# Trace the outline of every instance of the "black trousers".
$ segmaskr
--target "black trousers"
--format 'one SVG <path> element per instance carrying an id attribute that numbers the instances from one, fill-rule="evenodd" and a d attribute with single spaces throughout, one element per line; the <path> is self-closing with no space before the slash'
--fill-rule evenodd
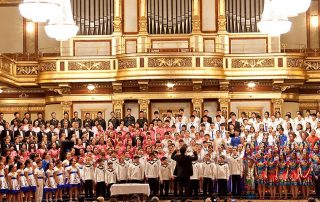
<path id="1" fill-rule="evenodd" d="M 223 197 L 227 196 L 227 188 L 228 190 L 227 183 L 227 179 L 218 179 L 218 193 L 219 197 Z"/>
<path id="2" fill-rule="evenodd" d="M 85 197 L 88 198 L 93 198 L 93 180 L 85 180 L 84 186 L 85 190 Z"/>
<path id="3" fill-rule="evenodd" d="M 157 178 L 148 178 L 148 182 L 150 189 L 151 195 L 154 196 L 158 194 L 159 184 L 159 182 Z"/>
<path id="4" fill-rule="evenodd" d="M 240 175 L 233 175 L 231 176 L 232 182 L 232 196 L 240 196 L 241 194 L 241 179 Z"/>
<path id="5" fill-rule="evenodd" d="M 140 180 L 130 180 L 130 183 L 142 183 L 142 181 Z"/>
<path id="6" fill-rule="evenodd" d="M 179 193 L 179 197 L 183 197 L 184 196 L 189 197 L 190 194 L 189 191 L 190 177 L 178 177 L 178 185 Z M 183 194 L 183 190 L 184 192 L 186 194 Z"/>
<path id="7" fill-rule="evenodd" d="M 96 185 L 96 195 L 97 197 L 102 196 L 104 197 L 106 192 L 106 186 L 104 181 L 102 182 L 97 182 Z"/>
<path id="8" fill-rule="evenodd" d="M 163 180 L 163 183 L 160 183 L 160 196 L 165 196 L 167 197 L 169 193 L 169 191 L 170 181 L 168 180 Z M 163 193 L 164 190 L 164 195 Z"/>
<path id="9" fill-rule="evenodd" d="M 174 188 L 174 196 L 177 197 L 178 195 L 178 179 L 179 178 L 175 177 L 173 182 Z"/>
<path id="10" fill-rule="evenodd" d="M 203 178 L 203 195 L 206 196 L 207 196 L 207 193 L 209 193 L 209 196 L 212 196 L 213 192 L 213 180 L 210 178 Z"/>
<path id="11" fill-rule="evenodd" d="M 319 175 L 318 179 L 315 179 L 314 177 L 314 182 L 316 194 L 316 198 L 318 198 L 319 200 L 320 196 L 320 177 Z"/>
<path id="12" fill-rule="evenodd" d="M 110 189 L 113 184 L 108 184 L 107 186 L 107 190 L 106 197 L 109 198 L 111 197 L 111 193 Z"/>
<path id="13" fill-rule="evenodd" d="M 191 196 L 198 196 L 199 190 L 199 180 L 197 179 L 191 179 L 190 182 L 190 192 Z"/>
<path id="14" fill-rule="evenodd" d="M 127 183 L 127 180 L 120 180 L 119 183 L 122 184 L 123 184 Z"/>

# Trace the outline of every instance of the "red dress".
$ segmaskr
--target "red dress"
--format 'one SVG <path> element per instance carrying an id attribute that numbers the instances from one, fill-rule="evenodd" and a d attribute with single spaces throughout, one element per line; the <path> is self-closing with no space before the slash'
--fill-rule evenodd
<path id="1" fill-rule="evenodd" d="M 297 186 L 299 181 L 300 181 L 299 173 L 298 172 L 299 166 L 299 162 L 298 162 L 294 160 L 292 160 L 291 162 L 290 160 L 289 167 L 289 172 L 288 174 L 291 187 L 292 186 Z"/>
<path id="2" fill-rule="evenodd" d="M 280 186 L 284 186 L 288 185 L 288 177 L 287 179 L 288 171 L 288 162 L 284 161 L 281 162 L 280 161 L 278 165 L 279 169 L 279 184 Z"/>
<path id="3" fill-rule="evenodd" d="M 267 171 L 268 185 L 271 186 L 276 185 L 278 181 L 276 170 L 277 170 L 277 162 L 272 159 L 270 159 L 267 163 Z"/>

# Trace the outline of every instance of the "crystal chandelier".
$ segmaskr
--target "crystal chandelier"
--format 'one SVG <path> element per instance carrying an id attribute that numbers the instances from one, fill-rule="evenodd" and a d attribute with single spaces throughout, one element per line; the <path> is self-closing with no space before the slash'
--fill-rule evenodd
<path id="1" fill-rule="evenodd" d="M 72 16 L 72 13 L 70 0 L 63 0 L 59 14 L 49 21 L 48 25 L 45 26 L 45 30 L 47 34 L 50 38 L 54 38 L 59 41 L 65 41 L 75 36 L 78 32 L 79 28 L 75 23 Z"/>
<path id="2" fill-rule="evenodd" d="M 21 14 L 24 18 L 32 20 L 34 22 L 45 22 L 53 17 L 58 13 L 60 8 L 60 3 L 59 5 L 60 0 L 24 0 L 19 6 L 19 10 Z"/>
<path id="3" fill-rule="evenodd" d="M 265 0 L 264 10 L 262 16 L 262 18 L 260 22 L 258 22 L 257 26 L 261 33 L 267 34 L 273 36 L 278 36 L 285 33 L 289 32 L 291 28 L 291 24 L 292 24 L 288 19 L 286 13 L 285 14 L 279 6 L 279 1 L 284 1 L 282 0 Z"/>
<path id="4" fill-rule="evenodd" d="M 287 17 L 296 17 L 299 13 L 303 13 L 307 11 L 310 6 L 311 2 L 311 0 L 283 0 L 275 2 L 276 6 L 280 8 L 283 8 L 281 12 L 286 12 Z"/>

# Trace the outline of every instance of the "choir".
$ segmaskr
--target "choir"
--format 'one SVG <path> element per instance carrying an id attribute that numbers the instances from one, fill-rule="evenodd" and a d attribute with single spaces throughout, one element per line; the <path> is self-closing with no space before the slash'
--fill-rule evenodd
<path id="1" fill-rule="evenodd" d="M 223 198 L 229 195 L 233 197 L 257 197 L 262 199 L 266 197 L 285 199 L 307 198 L 314 190 L 316 196 L 320 197 L 320 162 L 319 158 L 320 134 L 320 112 L 311 113 L 308 109 L 303 117 L 302 112 L 297 112 L 295 118 L 288 113 L 282 118 L 279 111 L 272 115 L 267 111 L 262 116 L 254 112 L 250 114 L 242 113 L 239 118 L 232 112 L 225 118 L 219 109 L 214 117 L 210 117 L 209 111 L 205 110 L 202 117 L 198 117 L 198 112 L 194 110 L 190 117 L 184 116 L 184 110 L 180 109 L 175 117 L 170 109 L 165 117 L 160 117 L 159 112 L 155 112 L 152 120 L 147 120 L 142 110 L 137 118 L 131 115 L 130 108 L 123 120 L 118 119 L 112 111 L 109 121 L 104 120 L 100 111 L 95 120 L 90 119 L 90 114 L 86 114 L 85 119 L 81 120 L 75 111 L 71 120 L 67 112 L 62 120 L 57 120 L 55 112 L 51 114 L 51 120 L 45 121 L 42 113 L 38 113 L 37 117 L 33 122 L 29 113 L 25 113 L 22 119 L 19 113 L 14 113 L 14 119 L 10 122 L 5 121 L 2 112 L 0 116 L 1 152 L 0 169 L 0 202 L 5 199 L 10 202 L 34 201 L 61 201 L 67 197 L 72 201 L 78 201 L 81 193 L 87 198 L 102 197 L 110 198 L 112 185 L 118 183 L 149 183 L 151 196 L 178 196 L 178 186 L 176 170 L 175 152 L 183 146 L 187 148 L 186 153 L 191 156 L 197 154 L 197 160 L 192 162 L 192 173 L 190 177 L 189 196 L 196 197 L 217 195 Z M 60 144 L 66 140 L 74 141 L 74 147 L 67 151 L 65 159 L 61 159 Z"/>

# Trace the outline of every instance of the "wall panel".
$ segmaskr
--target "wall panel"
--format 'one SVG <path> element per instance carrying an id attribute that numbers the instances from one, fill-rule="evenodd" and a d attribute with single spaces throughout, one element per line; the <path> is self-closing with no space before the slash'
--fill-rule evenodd
<path id="1" fill-rule="evenodd" d="M 216 32 L 217 30 L 217 15 L 218 17 L 217 11 L 218 13 L 217 6 L 217 1 L 219 0 L 202 0 L 201 3 L 201 28 L 202 32 Z"/>
<path id="2" fill-rule="evenodd" d="M 127 34 L 133 33 L 137 33 L 138 31 L 138 14 L 139 16 L 138 7 L 138 0 L 123 0 L 123 32 Z"/>

